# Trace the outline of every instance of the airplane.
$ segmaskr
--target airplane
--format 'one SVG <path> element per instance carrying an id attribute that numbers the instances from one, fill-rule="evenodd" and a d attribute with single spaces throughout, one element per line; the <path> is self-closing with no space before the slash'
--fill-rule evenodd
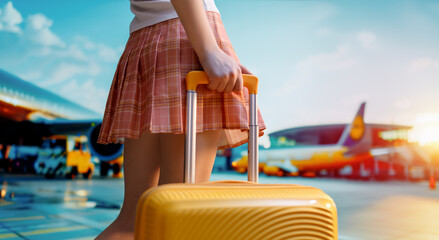
<path id="1" fill-rule="evenodd" d="M 407 131 L 411 128 L 406 126 L 378 124 L 365 124 L 364 117 L 366 103 L 362 102 L 350 124 L 338 124 L 300 127 L 283 130 L 269 134 L 271 144 L 270 148 L 260 148 L 260 162 L 259 167 L 260 171 L 268 175 L 285 176 L 296 176 L 313 177 L 317 175 L 350 176 L 354 178 L 368 178 L 387 179 L 391 177 L 404 179 L 409 178 L 425 178 L 428 160 L 413 146 L 406 141 Z M 242 158 L 232 162 L 232 166 L 235 171 L 243 173 L 247 171 L 247 152 L 241 152 Z"/>
<path id="2" fill-rule="evenodd" d="M 100 161 L 101 165 L 101 174 L 107 174 L 109 167 L 118 172 L 115 175 L 120 175 L 121 166 L 123 159 L 122 157 L 123 145 L 119 144 L 111 144 L 107 145 L 97 144 L 97 139 L 102 121 L 102 116 L 97 113 L 63 98 L 58 95 L 21 79 L 5 71 L 0 69 L 0 143 L 8 147 L 5 152 L 10 156 L 22 156 L 15 159 L 10 159 L 6 156 L 3 156 L 18 166 L 28 166 L 33 164 L 26 164 L 26 160 L 35 160 L 40 156 L 37 154 L 45 151 L 35 151 L 35 148 L 42 147 L 44 140 L 52 136 L 57 136 L 58 139 L 69 136 L 68 139 L 72 139 L 72 137 L 86 137 L 91 156 L 97 157 Z M 66 155 L 84 154 L 86 148 L 76 149 L 71 148 L 67 153 L 59 153 Z M 82 169 L 89 172 L 89 168 L 85 169 L 76 164 L 72 170 Z M 47 172 L 48 169 L 39 169 L 40 172 Z M 76 172 L 87 175 L 87 172 Z M 81 151 L 81 153 L 75 153 L 75 151 Z"/>

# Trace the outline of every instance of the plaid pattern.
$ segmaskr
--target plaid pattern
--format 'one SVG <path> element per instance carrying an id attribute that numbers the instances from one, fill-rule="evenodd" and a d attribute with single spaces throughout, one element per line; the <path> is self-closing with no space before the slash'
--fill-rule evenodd
<path id="1" fill-rule="evenodd" d="M 131 34 L 124 51 L 119 61 L 107 100 L 105 112 L 99 136 L 98 143 L 106 144 L 111 142 L 123 143 L 125 138 L 139 138 L 142 133 L 146 131 L 153 133 L 173 133 L 180 134 L 184 133 L 186 126 L 186 90 L 184 78 L 189 71 L 202 69 L 197 57 L 187 37 L 179 19 L 175 18 L 136 31 Z M 216 130 L 221 130 L 222 134 L 219 149 L 238 146 L 247 142 L 248 131 L 248 92 L 246 88 L 242 92 L 222 93 L 208 90 L 206 86 L 201 85 L 197 89 L 197 132 Z M 224 52 L 238 60 L 223 26 L 219 14 L 214 12 L 206 12 L 218 44 Z M 260 137 L 263 134 L 262 130 L 266 128 L 259 112 Z"/>

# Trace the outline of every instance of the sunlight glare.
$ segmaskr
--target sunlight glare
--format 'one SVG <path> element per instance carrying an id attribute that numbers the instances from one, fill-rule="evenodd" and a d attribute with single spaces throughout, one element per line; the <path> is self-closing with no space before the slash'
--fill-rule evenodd
<path id="1" fill-rule="evenodd" d="M 439 113 L 426 113 L 418 115 L 415 121 L 413 128 L 410 132 L 409 137 L 410 142 L 418 142 L 422 146 L 430 145 L 435 143 L 439 143 Z"/>

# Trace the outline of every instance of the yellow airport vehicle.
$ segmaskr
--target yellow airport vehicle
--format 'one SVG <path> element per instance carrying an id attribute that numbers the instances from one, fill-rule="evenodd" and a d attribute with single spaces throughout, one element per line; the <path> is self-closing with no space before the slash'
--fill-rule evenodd
<path id="1" fill-rule="evenodd" d="M 43 138 L 43 143 L 34 166 L 37 173 L 44 175 L 48 178 L 53 178 L 58 175 L 63 175 L 71 179 L 76 178 L 78 174 L 82 174 L 84 178 L 90 178 L 93 174 L 95 166 L 94 166 L 90 152 L 87 145 L 87 137 L 83 135 L 81 136 L 55 135 Z"/>
<path id="2" fill-rule="evenodd" d="M 67 140 L 67 153 L 66 164 L 67 168 L 71 168 L 72 169 L 70 173 L 71 177 L 75 178 L 77 174 L 82 174 L 86 178 L 91 178 L 94 171 L 94 165 L 91 160 L 91 155 L 87 145 L 87 137 L 83 135 L 79 137 L 73 137 Z M 75 172 L 75 168 L 77 169 Z"/>
<path id="3" fill-rule="evenodd" d="M 122 171 L 123 159 L 123 155 L 120 156 L 113 160 L 107 161 L 100 161 L 100 168 L 99 173 L 100 171 L 100 176 L 107 176 L 110 169 L 113 171 L 112 177 L 117 178 L 122 178 L 123 176 Z"/>
<path id="4" fill-rule="evenodd" d="M 0 170 L 15 173 L 36 173 L 52 178 L 57 175 L 65 175 L 72 177 L 81 174 L 89 177 L 93 171 L 92 162 L 99 165 L 99 171 L 102 176 L 106 176 L 111 169 L 114 177 L 121 177 L 123 144 L 98 144 L 97 141 L 102 121 L 101 115 L 19 78 L 0 69 L 0 77 L 2 85 L 0 92 L 0 117 L 7 120 L 8 124 L 3 124 L 0 129 L 8 129 L 8 136 L 13 136 L 9 145 L 3 145 L 2 157 L 0 153 Z M 82 140 L 78 140 L 79 149 L 66 151 L 67 147 L 67 140 L 84 135 L 88 138 L 87 149 Z M 68 144 L 74 146 L 74 139 Z M 52 149 L 51 145 L 56 147 Z"/>
<path id="5" fill-rule="evenodd" d="M 240 173 L 246 173 L 247 171 L 248 166 L 247 159 L 248 158 L 246 154 L 245 156 L 244 156 L 238 160 L 231 163 L 232 166 L 234 170 Z M 263 171 L 266 165 L 264 162 L 259 162 L 259 172 Z M 265 174 L 265 171 L 264 172 Z"/>

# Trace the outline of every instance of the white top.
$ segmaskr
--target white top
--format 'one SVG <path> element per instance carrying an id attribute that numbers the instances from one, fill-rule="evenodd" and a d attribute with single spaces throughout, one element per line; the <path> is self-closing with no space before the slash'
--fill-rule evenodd
<path id="1" fill-rule="evenodd" d="M 131 6 L 131 11 L 135 16 L 130 25 L 130 33 L 145 27 L 153 25 L 160 22 L 168 20 L 173 18 L 177 18 L 178 16 L 170 0 L 130 0 Z M 219 12 L 213 0 L 203 0 L 205 9 L 206 11 L 210 11 Z"/>

